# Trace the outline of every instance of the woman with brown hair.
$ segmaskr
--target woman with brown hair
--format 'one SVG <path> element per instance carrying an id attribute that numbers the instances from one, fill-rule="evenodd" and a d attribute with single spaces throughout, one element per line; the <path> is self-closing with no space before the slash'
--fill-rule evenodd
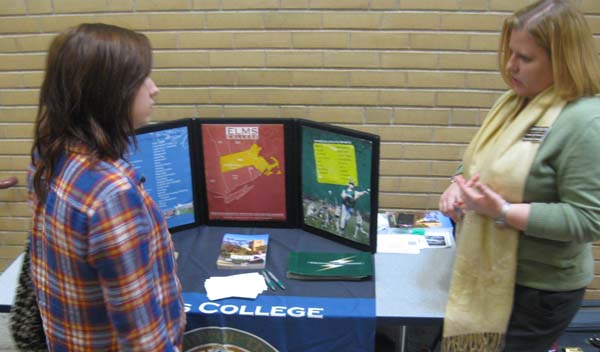
<path id="1" fill-rule="evenodd" d="M 136 128 L 148 122 L 158 89 L 150 77 L 152 58 L 150 43 L 144 35 L 119 27 L 103 24 L 82 24 L 57 36 L 49 48 L 45 77 L 41 89 L 28 187 L 34 210 L 31 243 L 31 271 L 49 351 L 180 351 L 185 323 L 185 316 L 171 238 L 160 210 L 144 190 L 140 176 L 124 158 Z"/>

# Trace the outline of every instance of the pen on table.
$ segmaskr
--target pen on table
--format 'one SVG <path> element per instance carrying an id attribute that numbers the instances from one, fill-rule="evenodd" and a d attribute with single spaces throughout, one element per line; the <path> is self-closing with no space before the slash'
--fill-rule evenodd
<path id="1" fill-rule="evenodd" d="M 283 284 L 271 271 L 267 270 L 266 271 L 270 277 L 274 280 L 281 289 L 285 290 L 285 286 Z"/>
<path id="2" fill-rule="evenodd" d="M 271 280 L 269 278 L 266 272 L 263 270 L 261 273 L 270 289 L 274 291 L 275 290 L 275 286 Z"/>
<path id="3" fill-rule="evenodd" d="M 420 235 L 425 235 L 426 232 L 425 229 L 419 228 L 415 229 L 411 229 L 410 232 L 411 234 Z"/>

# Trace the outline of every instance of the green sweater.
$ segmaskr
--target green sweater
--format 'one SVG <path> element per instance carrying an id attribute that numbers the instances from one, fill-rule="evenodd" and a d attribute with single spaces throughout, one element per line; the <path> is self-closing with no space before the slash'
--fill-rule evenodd
<path id="1" fill-rule="evenodd" d="M 541 145 L 533 162 L 525 185 L 524 202 L 531 203 L 531 210 L 525 231 L 520 235 L 518 256 L 517 283 L 524 286 L 545 290 L 558 291 L 575 290 L 586 286 L 592 281 L 594 268 L 591 247 L 591 241 L 600 240 L 600 97 L 581 99 L 566 106 L 559 116 Z"/>

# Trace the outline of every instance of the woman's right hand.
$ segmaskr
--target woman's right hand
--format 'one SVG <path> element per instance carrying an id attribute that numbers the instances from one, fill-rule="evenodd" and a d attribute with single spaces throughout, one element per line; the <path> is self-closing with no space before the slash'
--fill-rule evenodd
<path id="1" fill-rule="evenodd" d="M 459 186 L 453 181 L 447 188 L 440 197 L 438 206 L 440 211 L 446 216 L 450 217 L 454 222 L 458 222 L 462 214 L 462 209 L 459 207 L 462 203 L 461 192 Z M 456 178 L 458 177 L 463 178 L 462 174 L 453 177 Z"/>

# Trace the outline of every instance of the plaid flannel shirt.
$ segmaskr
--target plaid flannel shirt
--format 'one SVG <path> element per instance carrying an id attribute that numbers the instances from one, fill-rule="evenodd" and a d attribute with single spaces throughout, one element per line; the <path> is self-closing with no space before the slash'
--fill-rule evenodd
<path id="1" fill-rule="evenodd" d="M 185 323 L 181 287 L 177 277 L 173 244 L 161 211 L 145 191 L 134 168 L 122 160 L 114 162 L 101 161 L 94 165 L 86 148 L 81 146 L 68 148 L 55 165 L 55 174 L 45 204 L 37 204 L 30 181 L 27 185 L 34 210 L 31 249 L 32 275 L 50 351 L 180 351 Z M 30 180 L 33 170 L 33 165 L 30 169 Z"/>

